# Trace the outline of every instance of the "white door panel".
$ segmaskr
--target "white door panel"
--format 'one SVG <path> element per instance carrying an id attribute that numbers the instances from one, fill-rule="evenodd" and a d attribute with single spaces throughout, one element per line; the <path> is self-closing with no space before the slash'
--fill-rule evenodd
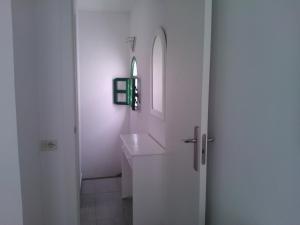
<path id="1" fill-rule="evenodd" d="M 299 20 L 300 2 L 292 0 L 277 1 L 267 0 L 240 1 L 230 0 L 214 0 L 212 69 L 211 78 L 210 131 L 216 136 L 216 142 L 209 147 L 208 178 L 208 224 L 213 225 L 252 224 L 275 225 L 294 225 L 299 224 L 300 195 L 300 178 L 299 174 L 300 166 L 300 100 L 300 35 Z"/>
<path id="2" fill-rule="evenodd" d="M 191 0 L 186 1 L 170 0 L 168 6 L 166 31 L 168 40 L 167 47 L 167 73 L 166 84 L 167 88 L 166 103 L 167 145 L 169 152 L 168 161 L 167 159 L 169 185 L 168 190 L 168 224 L 177 225 L 204 225 L 205 221 L 205 209 L 206 165 L 201 165 L 201 135 L 207 131 L 208 91 L 210 56 L 211 3 L 210 0 L 195 1 Z M 193 143 L 185 144 L 182 139 L 194 138 L 194 130 L 195 126 L 199 126 L 198 144 L 199 156 L 198 161 L 200 166 L 198 172 L 194 168 L 194 147 Z"/>

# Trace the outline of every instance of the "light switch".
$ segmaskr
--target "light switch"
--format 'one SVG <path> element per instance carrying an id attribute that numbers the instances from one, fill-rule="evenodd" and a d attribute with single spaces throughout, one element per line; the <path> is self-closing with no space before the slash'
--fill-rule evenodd
<path id="1" fill-rule="evenodd" d="M 40 143 L 41 149 L 41 151 L 53 151 L 57 150 L 57 145 L 58 147 L 57 140 L 41 140 L 41 145 Z"/>

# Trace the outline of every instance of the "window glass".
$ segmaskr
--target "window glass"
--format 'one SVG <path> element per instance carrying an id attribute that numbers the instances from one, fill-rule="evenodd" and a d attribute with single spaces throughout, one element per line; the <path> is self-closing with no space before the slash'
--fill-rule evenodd
<path id="1" fill-rule="evenodd" d="M 138 74 L 137 67 L 137 63 L 135 57 L 132 62 L 132 76 L 136 77 Z"/>
<path id="2" fill-rule="evenodd" d="M 131 101 L 132 106 L 132 110 L 138 110 L 140 101 L 139 96 L 138 78 L 138 72 L 137 65 L 137 61 L 135 57 L 133 57 L 131 64 L 131 68 L 132 92 L 132 103 Z"/>

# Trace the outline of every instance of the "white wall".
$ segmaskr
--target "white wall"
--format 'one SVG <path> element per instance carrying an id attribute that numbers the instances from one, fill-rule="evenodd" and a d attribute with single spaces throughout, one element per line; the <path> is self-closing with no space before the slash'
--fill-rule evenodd
<path id="1" fill-rule="evenodd" d="M 121 147 L 120 138 L 120 133 L 128 133 L 128 106 L 119 106 L 113 104 L 112 88 L 112 80 L 116 77 L 128 77 L 130 69 L 129 56 L 129 45 L 125 42 L 129 34 L 129 13 L 123 13 L 97 12 L 79 11 L 78 16 L 78 32 L 79 66 L 79 94 L 80 126 L 82 165 L 83 178 L 105 177 L 118 175 L 121 171 L 120 158 Z"/>
<path id="2" fill-rule="evenodd" d="M 55 139 L 58 143 L 58 149 L 53 152 L 40 152 L 41 162 L 42 189 L 43 213 L 44 225 L 57 225 L 78 224 L 79 194 L 78 180 L 79 172 L 77 167 L 78 163 L 78 153 L 75 144 L 74 125 L 75 127 L 75 86 L 74 42 L 75 35 L 73 31 L 73 6 L 71 0 L 42 0 L 36 2 L 36 14 L 37 37 L 36 41 L 37 49 L 37 55 L 36 68 L 38 80 L 39 132 L 41 140 Z"/>
<path id="3" fill-rule="evenodd" d="M 0 66 L 1 70 L 0 75 L 0 105 L 1 109 L 0 124 L 1 124 L 0 131 L 1 154 L 0 157 L 0 206 L 0 224 L 7 225 L 23 225 L 22 210 L 22 204 L 20 182 L 19 160 L 18 153 L 17 127 L 16 122 L 15 90 L 14 85 L 13 44 L 12 29 L 11 0 L 2 0 L 0 3 L 0 28 L 1 32 L 0 39 Z"/>
<path id="4" fill-rule="evenodd" d="M 78 224 L 79 195 L 78 176 L 78 154 L 75 144 L 74 128 L 75 122 L 74 59 L 73 50 L 73 6 L 71 0 L 58 1 L 48 0 L 37 1 L 33 0 L 13 0 L 13 20 L 15 65 L 16 81 L 15 79 L 17 112 L 18 138 L 20 143 L 19 148 L 21 174 L 24 224 L 33 225 L 55 225 Z M 39 152 L 40 140 L 47 140 L 54 139 L 58 141 L 58 149 L 54 152 Z"/>
<path id="5" fill-rule="evenodd" d="M 39 150 L 39 140 L 38 107 L 37 102 L 38 88 L 36 68 L 36 45 L 35 15 L 35 0 L 13 0 L 13 23 L 14 45 L 15 84 L 18 133 L 21 180 L 23 207 L 24 225 L 42 225 L 42 221 L 41 182 Z"/>
<path id="6" fill-rule="evenodd" d="M 300 193 L 300 181 L 299 177 L 300 165 L 300 131 L 300 103 L 299 99 L 300 93 L 300 37 L 299 18 L 300 2 L 291 0 L 280 1 L 264 0 L 245 1 L 227 0 L 215 0 L 213 12 L 213 39 L 211 105 L 210 120 L 210 133 L 216 137 L 215 143 L 210 146 L 208 153 L 208 225 L 254 224 L 259 225 L 299 225 Z"/>
<path id="7" fill-rule="evenodd" d="M 157 0 L 140 0 L 135 3 L 132 9 L 131 16 L 131 21 L 130 25 L 131 35 L 137 37 L 136 49 L 132 56 L 136 56 L 137 59 L 138 75 L 140 79 L 141 97 L 141 109 L 138 111 L 131 111 L 130 116 L 130 129 L 132 133 L 150 133 L 161 145 L 165 146 L 165 122 L 150 114 L 150 66 L 152 51 L 152 46 L 156 30 L 166 25 L 165 21 L 166 7 L 165 1 Z"/>

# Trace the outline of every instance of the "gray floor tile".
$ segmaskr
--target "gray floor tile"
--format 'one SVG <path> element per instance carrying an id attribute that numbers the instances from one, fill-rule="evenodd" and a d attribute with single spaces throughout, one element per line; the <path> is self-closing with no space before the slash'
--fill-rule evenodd
<path id="1" fill-rule="evenodd" d="M 82 183 L 81 194 L 95 194 L 96 192 L 95 180 L 84 180 Z"/>
<path id="2" fill-rule="evenodd" d="M 79 225 L 98 225 L 97 222 L 98 221 L 81 221 L 81 224 Z"/>
<path id="3" fill-rule="evenodd" d="M 107 219 L 109 220 L 99 220 L 97 221 L 97 225 L 119 225 L 116 221 L 112 219 Z"/>
<path id="4" fill-rule="evenodd" d="M 94 194 L 81 194 L 80 199 L 80 208 L 90 208 L 94 207 L 95 209 L 96 205 L 96 199 Z"/>
<path id="5" fill-rule="evenodd" d="M 93 222 L 96 221 L 96 210 L 93 206 L 93 208 L 81 208 L 80 211 L 80 220 L 82 224 L 85 223 L 89 222 Z"/>
<path id="6" fill-rule="evenodd" d="M 99 220 L 97 221 L 97 225 L 128 225 L 130 224 L 126 224 L 123 220 L 117 219 L 109 219 L 107 220 Z"/>
<path id="7" fill-rule="evenodd" d="M 115 192 L 121 192 L 121 178 L 107 178 L 109 179 L 105 179 L 95 180 L 95 186 L 96 192 L 98 195 L 98 193 Z"/>
<path id="8" fill-rule="evenodd" d="M 132 225 L 132 199 L 128 199 L 122 200 L 121 195 L 121 178 L 114 178 L 112 179 L 90 180 L 84 181 L 82 185 L 81 200 L 80 206 L 81 208 L 81 225 Z"/>
<path id="9" fill-rule="evenodd" d="M 119 192 L 112 192 L 110 193 L 104 193 L 97 195 L 96 200 L 96 218 L 99 219 L 105 219 L 122 218 L 123 214 L 122 213 L 122 203 L 121 196 Z"/>

